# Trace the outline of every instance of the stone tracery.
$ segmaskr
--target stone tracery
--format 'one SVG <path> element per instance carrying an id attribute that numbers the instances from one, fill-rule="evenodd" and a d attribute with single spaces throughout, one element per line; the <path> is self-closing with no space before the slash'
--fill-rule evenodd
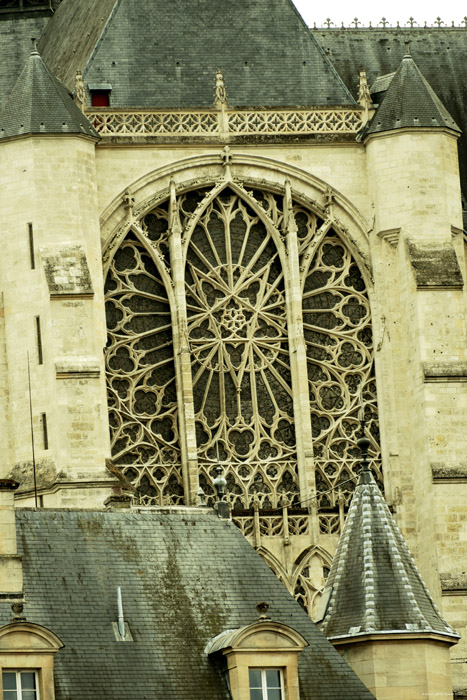
<path id="1" fill-rule="evenodd" d="M 279 234 L 274 238 L 262 219 L 236 191 L 225 189 L 214 198 L 209 187 L 180 195 L 177 202 L 183 231 L 193 231 L 190 240 L 183 239 L 186 261 L 187 338 L 191 353 L 199 480 L 209 499 L 212 494 L 211 481 L 218 460 L 225 466 L 230 498 L 234 509 L 250 508 L 254 499 L 262 509 L 276 508 L 285 493 L 292 503 L 300 500 L 299 492 L 286 309 L 286 286 L 278 248 Z M 363 394 L 373 442 L 373 466 L 379 474 L 377 415 L 369 305 L 363 278 L 350 253 L 324 216 L 294 201 L 293 210 L 297 226 L 303 296 L 303 318 L 307 355 L 310 401 L 319 507 L 333 511 L 339 487 L 347 501 L 355 483 L 358 458 L 355 444 L 360 403 Z M 143 503 L 183 502 L 182 475 L 175 388 L 175 366 L 171 342 L 170 311 L 166 291 L 151 301 L 164 305 L 166 326 L 149 328 L 156 317 L 154 311 L 143 313 L 136 298 L 142 291 L 128 283 L 132 276 L 118 267 L 120 258 L 130 251 L 137 263 L 131 274 L 147 275 L 149 251 L 154 249 L 157 260 L 170 271 L 167 201 L 146 214 L 120 248 L 112 262 L 106 288 L 110 312 L 108 361 L 113 457 L 137 486 Z M 148 349 L 151 342 L 169 355 L 155 369 L 154 376 L 171 365 L 171 377 L 160 389 L 172 391 L 172 403 L 153 402 L 144 364 L 136 336 L 144 327 Z M 257 189 L 250 193 L 279 233 L 283 226 L 283 203 L 281 195 Z M 122 396 L 122 381 L 127 381 L 121 355 L 125 347 L 137 363 L 131 371 L 131 400 Z M 156 278 L 155 268 L 148 273 Z"/>

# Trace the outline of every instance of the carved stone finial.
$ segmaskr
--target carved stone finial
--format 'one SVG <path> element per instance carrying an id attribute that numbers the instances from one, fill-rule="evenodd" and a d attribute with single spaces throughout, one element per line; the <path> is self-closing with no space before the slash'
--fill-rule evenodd
<path id="1" fill-rule="evenodd" d="M 222 163 L 225 169 L 225 173 L 224 176 L 226 180 L 231 180 L 231 167 L 233 156 L 228 146 L 225 146 L 223 150 L 221 155 Z"/>
<path id="2" fill-rule="evenodd" d="M 464 16 L 463 21 L 465 27 L 467 28 L 467 16 Z"/>
<path id="3" fill-rule="evenodd" d="M 123 197 L 123 201 L 125 209 L 131 212 L 132 212 L 135 203 L 135 199 L 134 198 L 131 194 L 130 190 L 127 189 L 124 194 Z"/>
<path id="4" fill-rule="evenodd" d="M 226 88 L 222 71 L 219 68 L 216 72 L 215 85 L 215 106 L 227 105 L 227 97 Z"/>
<path id="5" fill-rule="evenodd" d="M 284 201 L 283 224 L 283 234 L 296 233 L 298 230 L 295 219 L 293 209 L 293 203 L 290 180 L 286 178 L 285 184 Z"/>
<path id="6" fill-rule="evenodd" d="M 85 88 L 81 71 L 76 71 L 75 83 L 74 100 L 79 109 L 83 110 L 84 105 L 85 107 L 86 97 Z"/>
<path id="7" fill-rule="evenodd" d="M 266 620 L 270 619 L 267 614 L 267 613 L 269 609 L 269 604 L 266 602 L 261 602 L 256 605 L 256 609 L 259 614 L 259 619 L 262 620 Z"/>
<path id="8" fill-rule="evenodd" d="M 22 616 L 23 609 L 24 607 L 22 602 L 15 602 L 11 604 L 11 609 L 14 614 L 14 616 L 11 620 L 11 622 L 18 622 L 25 621 L 26 617 Z"/>
<path id="9" fill-rule="evenodd" d="M 355 17 L 352 22 L 355 28 L 359 28 L 357 27 L 362 23 L 357 19 L 359 18 Z"/>
<path id="10" fill-rule="evenodd" d="M 408 24 L 412 29 L 415 25 L 419 26 L 418 25 L 414 18 L 411 16 L 406 24 L 406 25 Z"/>
<path id="11" fill-rule="evenodd" d="M 359 84 L 358 103 L 366 109 L 372 109 L 373 105 L 370 93 L 366 72 L 365 70 L 360 70 L 359 80 Z"/>
<path id="12" fill-rule="evenodd" d="M 383 28 L 384 29 L 389 23 L 385 17 L 382 17 L 381 21 L 377 24 L 381 24 Z"/>
<path id="13" fill-rule="evenodd" d="M 438 16 L 435 21 L 436 26 L 439 28 L 443 25 L 446 24 L 441 20 L 442 19 Z"/>
<path id="14" fill-rule="evenodd" d="M 329 29 L 332 25 L 334 25 L 330 18 L 326 18 L 324 25 Z"/>

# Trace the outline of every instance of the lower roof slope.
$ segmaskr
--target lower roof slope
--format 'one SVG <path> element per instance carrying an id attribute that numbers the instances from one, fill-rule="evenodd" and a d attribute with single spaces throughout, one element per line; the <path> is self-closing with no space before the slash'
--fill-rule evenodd
<path id="1" fill-rule="evenodd" d="M 28 621 L 44 625 L 53 631 L 66 645 L 55 657 L 56 700 L 129 700 L 198 700 L 228 700 L 229 696 L 221 674 L 203 652 L 207 642 L 222 631 L 239 628 L 256 621 L 256 603 L 268 601 L 270 618 L 295 628 L 311 644 L 299 655 L 300 697 L 304 700 L 326 700 L 344 697 L 348 700 L 369 700 L 373 697 L 233 524 L 205 510 L 188 509 L 180 512 L 155 511 L 141 512 L 17 511 L 18 548 L 23 560 L 25 595 L 24 614 Z M 130 627 L 134 642 L 116 642 L 112 626 L 117 620 L 117 586 L 121 586 L 125 619 Z M 0 600 L 0 624 L 6 624 L 12 616 L 9 603 Z"/>
<path id="2" fill-rule="evenodd" d="M 216 69 L 223 71 L 229 104 L 233 106 L 279 106 L 356 104 L 290 0 L 138 0 L 104 0 L 98 11 L 90 0 L 64 0 L 49 24 L 40 44 L 41 53 L 52 71 L 72 89 L 76 70 L 82 70 L 86 84 L 112 84 L 111 107 L 183 108 L 212 106 Z M 76 21 L 78 16 L 82 17 L 85 28 Z"/>

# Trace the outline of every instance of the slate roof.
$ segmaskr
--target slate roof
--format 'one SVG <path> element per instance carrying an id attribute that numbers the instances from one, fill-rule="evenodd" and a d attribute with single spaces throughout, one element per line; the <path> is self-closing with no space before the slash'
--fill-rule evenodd
<path id="1" fill-rule="evenodd" d="M 51 13 L 33 12 L 33 13 L 0 15 L 0 52 L 1 56 L 0 67 L 0 111 L 25 64 L 31 49 L 31 37 L 40 38 L 48 22 Z"/>
<path id="2" fill-rule="evenodd" d="M 458 142 L 462 190 L 467 198 L 467 62 L 466 58 L 467 28 L 437 27 L 429 28 L 417 27 L 389 28 L 372 28 L 318 29 L 313 32 L 315 37 L 355 98 L 358 93 L 359 70 L 365 69 L 371 86 L 378 76 L 396 71 L 409 45 L 410 52 L 421 72 L 463 132 Z"/>
<path id="3" fill-rule="evenodd" d="M 93 136 L 97 136 L 96 132 L 83 114 L 75 104 L 69 92 L 52 74 L 45 65 L 37 51 L 33 49 L 28 60 L 0 114 L 0 139 L 27 134 L 42 133 L 78 133 Z"/>
<path id="4" fill-rule="evenodd" d="M 411 55 L 405 55 L 399 68 L 390 82 L 383 99 L 374 116 L 366 134 L 373 134 L 403 128 L 426 127 L 430 128 L 441 127 L 460 132 L 459 128 L 419 70 Z"/>
<path id="5" fill-rule="evenodd" d="M 324 600 L 328 600 L 327 609 L 320 627 L 328 639 L 345 638 L 351 639 L 362 635 L 380 633 L 438 633 L 451 638 L 454 643 L 459 637 L 440 615 L 420 575 L 403 537 L 370 471 L 362 471 L 359 483 L 356 487 L 323 594 Z"/>
<path id="6" fill-rule="evenodd" d="M 292 626 L 310 643 L 300 655 L 300 696 L 302 700 L 331 700 L 344 697 L 349 700 L 374 698 L 233 524 L 204 509 L 153 510 L 144 512 L 124 511 L 70 511 L 25 509 L 16 511 L 18 549 L 23 558 L 25 597 L 24 614 L 28 621 L 43 625 L 52 630 L 66 645 L 55 656 L 56 700 L 144 700 L 229 700 L 229 695 L 220 672 L 204 652 L 207 642 L 224 630 L 240 628 L 257 620 L 256 604 L 264 600 L 270 604 L 269 615 L 274 620 Z M 112 624 L 117 621 L 117 586 L 121 586 L 125 620 L 129 623 L 134 642 L 116 642 Z M 6 624 L 12 616 L 9 602 L 0 599 L 0 624 Z"/>
<path id="7" fill-rule="evenodd" d="M 290 0 L 170 0 L 102 0 L 97 12 L 93 0 L 65 0 L 50 22 L 39 46 L 47 65 L 72 90 L 76 70 L 81 70 L 86 84 L 111 83 L 111 106 L 180 108 L 212 106 L 216 70 L 220 69 L 224 74 L 229 104 L 233 106 L 278 106 L 355 104 L 354 100 Z"/>

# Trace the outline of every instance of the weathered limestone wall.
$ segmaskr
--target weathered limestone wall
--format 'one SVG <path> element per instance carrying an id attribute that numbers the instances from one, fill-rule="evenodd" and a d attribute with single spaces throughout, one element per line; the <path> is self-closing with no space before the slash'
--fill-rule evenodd
<path id="1" fill-rule="evenodd" d="M 11 393 L 9 430 L 10 460 L 2 463 L 3 477 L 9 470 L 21 484 L 20 491 L 32 489 L 31 441 L 29 435 L 29 409 L 27 355 L 29 350 L 35 451 L 39 491 L 57 481 L 92 481 L 105 478 L 104 461 L 109 452 L 105 387 L 102 354 L 106 336 L 103 302 L 102 268 L 99 235 L 93 141 L 69 135 L 65 137 L 41 137 L 20 139 L 2 144 L 1 202 L 3 222 L 1 271 L 4 297 L 4 317 L 9 386 L 15 389 Z M 29 239 L 29 223 L 33 232 L 34 269 L 32 269 Z M 36 317 L 39 318 L 42 353 L 40 358 Z M 42 414 L 46 414 L 47 434 L 46 441 Z"/>
<path id="2" fill-rule="evenodd" d="M 446 643 L 431 640 L 403 639 L 398 638 L 390 641 L 361 642 L 338 648 L 358 676 L 378 700 L 424 700 L 428 697 L 441 696 L 447 699 L 452 697 L 449 648 Z"/>
<path id="3" fill-rule="evenodd" d="M 461 225 L 456 139 L 444 133 L 394 133 L 369 140 L 367 144 L 370 196 L 375 212 L 374 229 L 370 236 L 375 273 L 375 286 L 379 309 L 375 324 L 381 327 L 381 343 L 377 348 L 380 412 L 383 434 L 385 475 L 396 510 L 396 516 L 428 587 L 440 604 L 447 619 L 454 627 L 465 628 L 465 617 L 455 613 L 451 605 L 444 607 L 438 573 L 451 571 L 467 558 L 466 544 L 460 533 L 456 503 L 465 502 L 466 484 L 458 464 L 465 463 L 467 410 L 466 371 L 467 336 L 465 319 L 466 295 L 463 278 L 464 262 L 456 233 Z M 452 476 L 458 480 L 451 492 L 432 483 L 435 472 L 442 478 Z M 460 664 L 453 667 L 455 687 L 465 686 Z M 454 654 L 462 653 L 460 646 Z"/>
<path id="4" fill-rule="evenodd" d="M 366 163 L 365 152 L 361 145 L 353 144 L 319 145 L 242 145 L 230 147 L 234 163 L 236 154 L 249 154 L 269 158 L 297 167 L 325 181 L 348 198 L 366 215 L 368 210 Z M 222 146 L 176 146 L 163 145 L 155 147 L 117 146 L 119 147 L 98 146 L 96 157 L 98 184 L 99 209 L 102 213 L 111 202 L 136 180 L 157 169 L 187 158 L 208 154 L 218 155 L 221 162 Z"/>

